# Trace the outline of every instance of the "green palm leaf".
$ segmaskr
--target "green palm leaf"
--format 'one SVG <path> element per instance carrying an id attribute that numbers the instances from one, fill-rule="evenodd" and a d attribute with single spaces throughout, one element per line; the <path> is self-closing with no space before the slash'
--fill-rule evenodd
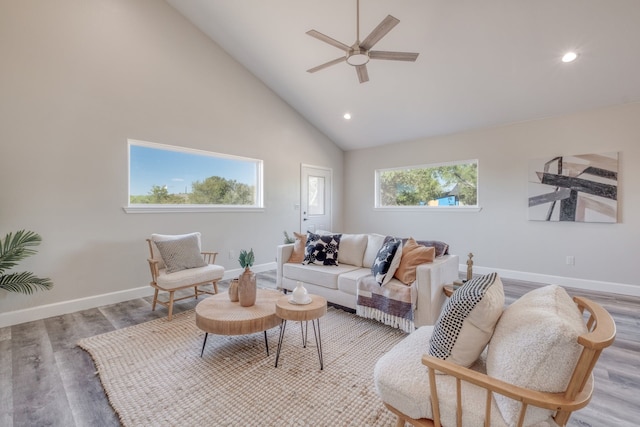
<path id="1" fill-rule="evenodd" d="M 5 237 L 4 241 L 0 242 L 0 274 L 9 269 L 17 265 L 19 261 L 37 252 L 36 250 L 31 248 L 40 244 L 42 240 L 38 234 L 30 231 L 20 230 L 13 235 L 13 233 L 8 233 Z"/>
<path id="2" fill-rule="evenodd" d="M 31 294 L 35 291 L 40 290 L 47 290 L 53 287 L 52 281 L 48 278 L 40 278 L 29 272 L 22 272 L 18 273 L 4 274 L 5 271 L 17 265 L 19 261 L 38 252 L 33 247 L 38 246 L 42 240 L 38 234 L 31 231 L 21 230 L 14 234 L 9 232 L 0 243 L 0 289 L 12 292 L 17 292 L 27 294 Z"/>
<path id="3" fill-rule="evenodd" d="M 40 278 L 29 272 L 19 272 L 21 273 L 16 273 L 0 276 L 0 288 L 12 292 L 17 292 L 25 294 L 31 294 L 35 291 L 40 290 L 50 290 L 53 286 L 52 281 L 48 278 Z"/>

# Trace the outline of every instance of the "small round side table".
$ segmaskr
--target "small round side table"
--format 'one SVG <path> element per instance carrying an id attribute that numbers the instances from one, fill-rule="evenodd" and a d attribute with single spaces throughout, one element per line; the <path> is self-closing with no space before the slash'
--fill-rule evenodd
<path id="1" fill-rule="evenodd" d="M 327 301 L 324 297 L 310 294 L 311 302 L 307 304 L 295 304 L 290 302 L 291 295 L 286 295 L 279 298 L 276 302 L 276 316 L 281 319 L 281 325 L 275 364 L 277 368 L 282 346 L 287 321 L 299 321 L 301 325 L 303 348 L 306 348 L 308 326 L 308 322 L 311 321 L 317 348 L 320 365 L 320 369 L 323 370 L 323 364 L 322 345 L 319 320 L 327 311 Z M 305 322 L 305 328 L 303 328 L 302 322 Z"/>

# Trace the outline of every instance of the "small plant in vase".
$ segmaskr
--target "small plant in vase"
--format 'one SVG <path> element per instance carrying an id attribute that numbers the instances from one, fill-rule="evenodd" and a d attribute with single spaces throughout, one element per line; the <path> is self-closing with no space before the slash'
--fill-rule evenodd
<path id="1" fill-rule="evenodd" d="M 250 269 L 255 260 L 255 257 L 252 248 L 250 251 L 242 250 L 240 251 L 239 260 L 240 265 L 244 268 L 244 272 L 239 276 L 238 289 L 238 296 L 240 305 L 244 307 L 251 306 L 255 304 L 257 288 L 255 275 Z"/>

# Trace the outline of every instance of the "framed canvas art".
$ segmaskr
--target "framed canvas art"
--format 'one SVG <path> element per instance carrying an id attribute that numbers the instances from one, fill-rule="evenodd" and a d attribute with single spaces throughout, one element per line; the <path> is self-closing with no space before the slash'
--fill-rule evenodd
<path id="1" fill-rule="evenodd" d="M 617 223 L 617 215 L 618 152 L 609 153 L 560 156 L 544 159 L 533 160 L 529 162 L 529 187 L 528 210 L 530 220 L 551 221 Z"/>

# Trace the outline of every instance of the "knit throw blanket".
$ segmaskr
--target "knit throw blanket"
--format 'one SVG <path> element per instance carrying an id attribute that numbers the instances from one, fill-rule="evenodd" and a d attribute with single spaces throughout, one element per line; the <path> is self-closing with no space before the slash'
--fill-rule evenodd
<path id="1" fill-rule="evenodd" d="M 415 285 L 408 286 L 394 280 L 382 286 L 377 283 L 373 275 L 362 278 L 358 283 L 357 296 L 356 314 L 362 317 L 376 320 L 388 325 L 409 333 L 414 331 L 414 311 L 417 293 L 415 289 Z"/>

